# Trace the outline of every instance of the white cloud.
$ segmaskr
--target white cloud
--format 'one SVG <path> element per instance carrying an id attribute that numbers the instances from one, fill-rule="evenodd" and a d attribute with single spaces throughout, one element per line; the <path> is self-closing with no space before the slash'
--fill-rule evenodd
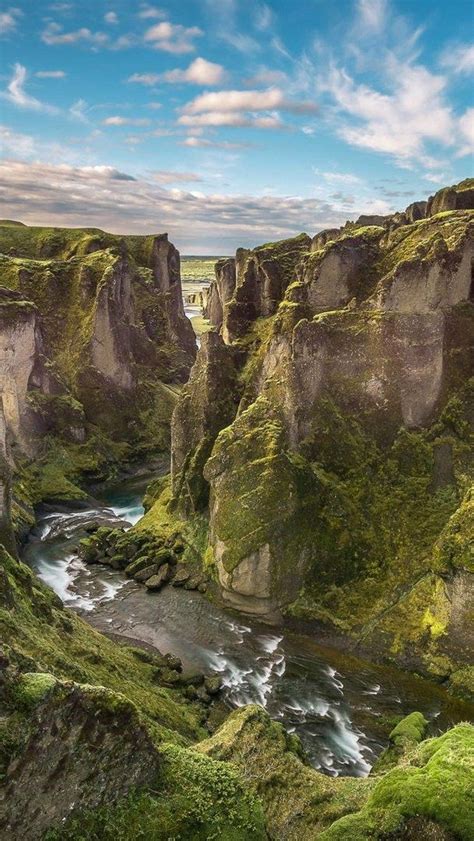
<path id="1" fill-rule="evenodd" d="M 136 178 L 130 174 L 124 173 L 111 166 L 101 165 L 77 167 L 75 168 L 64 165 L 61 167 L 62 171 L 67 173 L 74 172 L 78 173 L 80 177 L 83 176 L 107 180 L 120 181 L 136 181 Z"/>
<path id="2" fill-rule="evenodd" d="M 270 88 L 262 91 L 254 90 L 230 90 L 201 94 L 185 105 L 178 120 L 179 124 L 193 128 L 198 127 L 217 126 L 249 127 L 265 129 L 280 129 L 286 127 L 279 115 L 278 111 L 286 111 L 297 114 L 317 112 L 318 106 L 312 102 L 302 102 L 287 99 L 283 92 L 277 88 Z"/>
<path id="3" fill-rule="evenodd" d="M 16 132 L 5 125 L 0 125 L 0 145 L 3 154 L 13 154 L 20 158 L 30 158 L 35 152 L 36 148 L 34 140 L 32 136 L 27 135 Z"/>
<path id="4" fill-rule="evenodd" d="M 222 111 L 249 111 L 253 112 L 276 109 L 288 111 L 294 113 L 314 113 L 318 111 L 318 106 L 312 102 L 300 102 L 287 99 L 282 91 L 277 88 L 270 88 L 264 91 L 252 90 L 231 90 L 202 94 L 186 105 L 183 111 L 187 114 L 198 114 L 203 112 Z"/>
<path id="5" fill-rule="evenodd" d="M 474 72 L 474 44 L 466 44 L 450 48 L 444 52 L 441 61 L 442 65 L 457 74 L 469 74 Z"/>
<path id="6" fill-rule="evenodd" d="M 261 47 L 258 41 L 242 31 L 237 19 L 238 6 L 236 0 L 205 0 L 211 18 L 214 26 L 217 37 L 240 52 L 247 54 L 255 53 L 260 51 Z"/>
<path id="7" fill-rule="evenodd" d="M 112 25 L 117 25 L 119 22 L 118 16 L 117 16 L 116 12 L 112 11 L 108 12 L 104 15 L 104 20 L 107 24 Z"/>
<path id="8" fill-rule="evenodd" d="M 350 144 L 394 156 L 399 164 L 410 165 L 416 160 L 434 165 L 425 148 L 426 142 L 435 141 L 444 145 L 452 145 L 454 138 L 454 126 L 452 112 L 443 97 L 446 81 L 442 76 L 434 75 L 421 65 L 401 65 L 393 56 L 387 59 L 387 68 L 392 92 L 383 93 L 364 84 L 357 84 L 346 71 L 333 68 L 323 86 L 332 96 L 338 108 L 342 120 L 337 132 Z"/>
<path id="9" fill-rule="evenodd" d="M 152 86 L 156 84 L 160 79 L 160 75 L 155 73 L 133 73 L 127 80 L 128 82 L 142 84 L 148 86 Z"/>
<path id="10" fill-rule="evenodd" d="M 26 92 L 24 87 L 27 79 L 27 69 L 22 65 L 17 62 L 14 66 L 13 75 L 5 91 L 1 92 L 0 96 L 19 108 L 52 114 L 58 113 L 58 109 L 31 96 Z"/>
<path id="11" fill-rule="evenodd" d="M 442 173 L 436 173 L 428 172 L 423 175 L 423 178 L 431 183 L 442 186 L 446 184 L 449 180 L 449 176 L 445 173 L 441 172 Z"/>
<path id="12" fill-rule="evenodd" d="M 83 99 L 79 99 L 71 106 L 69 110 L 69 114 L 76 120 L 83 123 L 88 123 L 89 121 L 87 115 L 88 107 L 87 102 Z"/>
<path id="13" fill-rule="evenodd" d="M 474 154 L 474 108 L 471 107 L 461 116 L 458 122 L 459 128 L 461 134 L 462 142 L 459 152 L 459 156 L 471 155 Z"/>
<path id="14" fill-rule="evenodd" d="M 184 111 L 188 114 L 198 114 L 204 111 L 266 111 L 277 108 L 286 111 L 290 111 L 296 114 L 303 114 L 314 113 L 319 109 L 315 102 L 299 102 L 287 99 L 282 91 L 278 88 L 269 88 L 264 91 L 251 90 L 243 91 L 219 91 L 215 93 L 204 93 L 194 99 L 185 106 Z"/>
<path id="15" fill-rule="evenodd" d="M 58 70 L 54 71 L 37 71 L 35 74 L 36 77 L 41 78 L 50 78 L 57 79 L 66 77 L 66 72 L 62 70 Z"/>
<path id="16" fill-rule="evenodd" d="M 181 141 L 181 145 L 191 148 L 221 148 L 231 150 L 244 148 L 248 148 L 250 144 L 225 141 L 214 141 L 206 138 L 195 136 L 190 136 Z"/>
<path id="17" fill-rule="evenodd" d="M 387 4 L 386 0 L 358 0 L 357 7 L 358 23 L 366 30 L 372 33 L 376 33 L 381 31 L 386 23 L 387 9 Z"/>
<path id="18" fill-rule="evenodd" d="M 106 118 L 102 122 L 103 125 L 112 126 L 125 126 L 129 125 L 134 126 L 146 126 L 150 125 L 150 120 L 146 118 L 132 118 L 114 115 Z"/>
<path id="19" fill-rule="evenodd" d="M 50 22 L 41 34 L 41 40 L 48 45 L 67 45 L 74 44 L 81 42 L 88 44 L 94 47 L 102 46 L 108 42 L 109 36 L 101 32 L 92 32 L 90 29 L 83 27 L 74 31 L 64 32 L 62 26 L 54 22 Z"/>
<path id="20" fill-rule="evenodd" d="M 321 177 L 330 184 L 358 185 L 362 183 L 362 179 L 354 174 L 330 171 L 322 171 L 314 167 L 313 166 L 313 171 L 316 176 Z"/>
<path id="21" fill-rule="evenodd" d="M 250 127 L 266 129 L 279 129 L 285 127 L 278 115 L 273 114 L 262 116 L 247 115 L 237 111 L 211 111 L 200 114 L 184 114 L 179 117 L 178 124 L 191 127 L 217 127 L 222 126 L 245 127 Z"/>
<path id="22" fill-rule="evenodd" d="M 346 220 L 347 210 L 342 212 L 323 199 L 305 199 L 298 196 L 206 194 L 177 189 L 167 189 L 153 178 L 133 177 L 112 167 L 57 165 L 36 162 L 32 163 L 10 160 L 0 163 L 0 197 L 5 215 L 32 224 L 43 224 L 80 226 L 85 224 L 123 233 L 156 233 L 167 229 L 171 239 L 182 251 L 190 253 L 208 249 L 210 253 L 231 253 L 239 245 L 249 246 L 277 238 L 288 237 L 306 229 L 311 233 L 316 229 L 341 225 Z M 360 211 L 356 208 L 353 215 L 357 216 Z"/>
<path id="23" fill-rule="evenodd" d="M 256 7 L 255 13 L 254 22 L 256 28 L 261 31 L 266 31 L 270 29 L 273 23 L 273 15 L 272 11 L 269 6 L 264 3 Z"/>
<path id="24" fill-rule="evenodd" d="M 225 71 L 222 65 L 208 61 L 201 57 L 197 57 L 186 70 L 177 69 L 165 72 L 162 76 L 163 80 L 169 83 L 175 83 L 184 82 L 206 86 L 213 86 L 222 83 L 225 77 Z"/>
<path id="25" fill-rule="evenodd" d="M 198 57 L 185 69 L 174 69 L 161 74 L 153 73 L 135 73 L 130 76 L 127 81 L 133 83 L 138 83 L 148 86 L 152 86 L 161 81 L 169 83 L 189 83 L 206 86 L 212 86 L 221 83 L 224 79 L 226 74 L 224 68 L 220 65 Z"/>
<path id="26" fill-rule="evenodd" d="M 144 37 L 145 41 L 150 43 L 154 48 L 175 54 L 182 54 L 191 52 L 195 50 L 194 40 L 204 34 L 199 27 L 185 27 L 179 24 L 173 24 L 168 21 L 163 21 L 160 23 L 156 24 L 147 30 Z"/>
<path id="27" fill-rule="evenodd" d="M 150 6 L 146 4 L 142 6 L 142 7 L 138 14 L 138 17 L 145 20 L 150 19 L 163 19 L 167 16 L 165 12 L 158 8 Z"/>
<path id="28" fill-rule="evenodd" d="M 64 146 L 57 142 L 44 141 L 27 134 L 18 132 L 8 126 L 4 125 L 0 127 L 0 147 L 4 155 L 10 155 L 15 158 L 31 160 L 46 159 L 58 162 L 72 162 L 77 156 L 77 151 L 73 148 L 71 144 Z"/>
<path id="29" fill-rule="evenodd" d="M 23 14 L 20 8 L 12 7 L 3 12 L 0 12 L 0 35 L 8 35 L 16 30 L 18 21 Z"/>

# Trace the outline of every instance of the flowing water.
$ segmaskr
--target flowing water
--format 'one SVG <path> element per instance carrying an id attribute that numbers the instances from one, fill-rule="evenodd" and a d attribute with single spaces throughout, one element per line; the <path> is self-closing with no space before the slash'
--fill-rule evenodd
<path id="1" fill-rule="evenodd" d="M 76 610 L 98 629 L 156 646 L 162 653 L 171 652 L 182 658 L 185 669 L 220 673 L 224 681 L 226 701 L 234 707 L 251 702 L 259 703 L 290 732 L 296 732 L 301 738 L 313 765 L 330 775 L 365 776 L 386 744 L 391 719 L 418 709 L 431 720 L 433 733 L 472 715 L 472 707 L 453 700 L 440 688 L 401 672 L 378 667 L 317 645 L 309 637 L 270 627 L 233 615 L 211 603 L 201 594 L 168 587 L 158 594 L 150 594 L 141 586 L 107 567 L 87 566 L 76 556 L 76 546 L 90 520 L 113 522 L 115 517 L 133 525 L 143 513 L 141 501 L 146 481 L 142 478 L 127 481 L 104 490 L 99 502 L 81 508 L 41 509 L 37 524 L 24 551 L 24 558 L 47 584 L 54 589 L 68 606 Z"/>

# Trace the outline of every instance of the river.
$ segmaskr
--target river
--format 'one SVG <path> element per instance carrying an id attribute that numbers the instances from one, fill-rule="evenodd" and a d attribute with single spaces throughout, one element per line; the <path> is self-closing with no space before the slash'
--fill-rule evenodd
<path id="1" fill-rule="evenodd" d="M 430 720 L 433 734 L 473 714 L 472 707 L 454 700 L 441 688 L 402 672 L 376 666 L 318 645 L 309 637 L 270 627 L 234 615 L 213 604 L 203 595 L 168 586 L 158 594 L 150 594 L 141 586 L 108 567 L 86 566 L 77 556 L 76 547 L 91 519 L 107 522 L 117 517 L 129 524 L 136 523 L 143 512 L 141 501 L 146 482 L 143 477 L 120 482 L 103 489 L 97 502 L 88 506 L 42 507 L 38 513 L 38 521 L 23 552 L 24 560 L 34 568 L 42 580 L 54 589 L 67 605 L 79 613 L 98 630 L 154 645 L 163 653 L 171 652 L 182 658 L 185 669 L 220 673 L 224 681 L 226 702 L 233 708 L 253 701 L 264 706 L 272 717 L 282 722 L 286 729 L 300 736 L 313 766 L 330 775 L 365 776 L 387 742 L 387 734 L 395 718 L 418 709 Z"/>

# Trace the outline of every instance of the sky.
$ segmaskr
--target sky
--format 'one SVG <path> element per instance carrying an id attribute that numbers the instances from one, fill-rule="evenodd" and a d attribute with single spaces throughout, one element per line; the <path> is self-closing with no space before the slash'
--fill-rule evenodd
<path id="1" fill-rule="evenodd" d="M 3 216 L 30 224 L 98 227 L 117 233 L 156 233 L 165 231 L 183 254 L 231 254 L 238 248 L 340 225 L 362 213 L 388 214 L 472 174 L 474 135 L 473 79 L 474 67 L 474 3 L 470 0 L 166 0 L 158 4 L 128 0 L 71 0 L 64 2 L 14 0 L 0 9 L 0 192 Z"/>

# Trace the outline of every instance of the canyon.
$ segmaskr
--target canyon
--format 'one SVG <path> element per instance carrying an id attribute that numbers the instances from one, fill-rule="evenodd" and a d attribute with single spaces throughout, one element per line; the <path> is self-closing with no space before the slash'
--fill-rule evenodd
<path id="1" fill-rule="evenodd" d="M 217 261 L 211 286 L 187 292 L 189 305 L 202 306 L 207 330 L 197 341 L 183 305 L 179 254 L 166 235 L 120 237 L 95 229 L 31 228 L 15 222 L 0 222 L 0 829 L 13 839 L 134 838 L 139 827 L 146 838 L 297 839 L 469 839 L 474 820 L 467 797 L 472 781 L 473 717 L 474 505 L 473 490 L 474 182 L 471 178 L 392 215 L 363 217 L 340 228 L 266 244 Z M 366 708 L 367 718 L 379 715 L 376 756 L 358 753 L 356 760 L 310 758 L 311 730 L 330 717 L 357 744 L 357 731 L 340 706 L 349 681 L 328 665 L 333 707 L 311 696 L 313 718 L 300 735 L 294 697 L 267 708 L 267 687 L 282 687 L 284 667 L 298 671 L 297 649 L 314 643 L 378 664 L 376 668 L 397 668 L 416 675 L 409 701 L 433 681 L 438 700 L 393 714 Z M 120 612 L 132 604 L 148 634 L 136 639 L 107 607 L 70 608 L 40 577 L 49 529 L 55 527 L 61 554 L 90 582 L 105 569 Z M 254 696 L 224 672 L 210 669 L 210 656 L 193 671 L 193 660 L 225 622 L 235 623 L 236 647 L 250 648 L 241 674 L 271 669 Z M 150 479 L 139 515 L 131 521 L 97 499 L 105 482 L 122 484 L 143 470 Z M 161 654 L 153 635 L 153 606 L 164 615 L 161 634 L 182 643 L 183 651 Z M 186 664 L 186 638 L 175 617 L 182 610 L 181 625 L 195 621 L 196 651 Z M 357 672 L 357 659 L 339 669 Z"/>

